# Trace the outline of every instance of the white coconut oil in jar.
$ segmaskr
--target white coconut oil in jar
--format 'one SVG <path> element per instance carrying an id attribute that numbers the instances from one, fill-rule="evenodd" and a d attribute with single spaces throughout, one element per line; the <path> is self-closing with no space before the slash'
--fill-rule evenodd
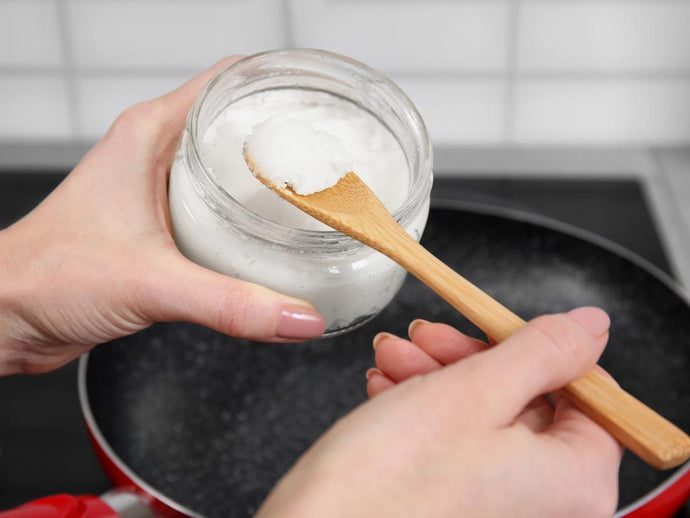
<path id="1" fill-rule="evenodd" d="M 298 49 L 263 53 L 240 60 L 216 76 L 201 93 L 190 114 L 172 166 L 169 189 L 170 214 L 176 243 L 186 257 L 210 269 L 310 301 L 325 318 L 329 335 L 344 332 L 364 323 L 385 308 L 398 291 L 405 276 L 404 270 L 385 256 L 316 221 L 277 196 L 256 179 L 245 164 L 241 148 L 254 127 L 273 117 L 287 117 L 304 121 L 339 138 L 352 159 L 353 170 L 373 189 L 398 221 L 416 240 L 420 238 L 428 215 L 432 160 L 430 140 L 418 112 L 400 89 L 382 75 L 348 58 L 322 51 Z"/>

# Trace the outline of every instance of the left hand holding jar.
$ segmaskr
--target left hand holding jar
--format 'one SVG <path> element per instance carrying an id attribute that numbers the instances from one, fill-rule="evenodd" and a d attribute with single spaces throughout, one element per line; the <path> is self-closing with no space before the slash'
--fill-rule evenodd
<path id="1" fill-rule="evenodd" d="M 229 57 L 167 95 L 129 108 L 118 118 L 101 141 L 83 159 L 67 177 L 36 209 L 0 234 L 0 375 L 22 372 L 37 373 L 52 370 L 72 360 L 95 345 L 135 332 L 157 321 L 192 321 L 234 336 L 263 341 L 292 341 L 319 337 L 326 328 L 323 319 L 308 302 L 207 270 L 185 258 L 177 249 L 171 235 L 167 204 L 167 182 L 170 165 L 187 113 L 202 87 L 219 71 L 238 59 Z"/>

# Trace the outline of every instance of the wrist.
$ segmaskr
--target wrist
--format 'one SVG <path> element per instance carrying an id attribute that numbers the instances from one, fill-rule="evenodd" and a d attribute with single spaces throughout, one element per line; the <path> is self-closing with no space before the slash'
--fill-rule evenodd
<path id="1" fill-rule="evenodd" d="M 0 376 L 16 373 L 20 371 L 21 341 L 19 337 L 19 320 L 16 303 L 22 297 L 17 293 L 21 283 L 19 271 L 16 267 L 16 260 L 14 254 L 15 246 L 12 242 L 12 227 L 0 230 Z"/>
<path id="2" fill-rule="evenodd" d="M 347 462 L 343 466 L 337 456 L 321 455 L 309 450 L 275 486 L 257 513 L 256 518 L 319 518 L 326 516 L 333 518 L 344 518 L 355 516 L 363 518 L 380 515 L 370 503 L 372 496 L 369 492 L 372 487 L 362 487 L 357 481 L 357 476 L 347 476 L 353 472 Z"/>

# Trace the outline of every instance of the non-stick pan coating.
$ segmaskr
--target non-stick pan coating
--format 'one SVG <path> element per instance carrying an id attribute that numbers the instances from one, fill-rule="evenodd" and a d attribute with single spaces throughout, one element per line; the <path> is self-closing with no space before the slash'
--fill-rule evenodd
<path id="1" fill-rule="evenodd" d="M 395 300 L 382 314 L 358 330 L 336 338 L 296 345 L 257 344 L 229 338 L 201 327 L 179 323 L 158 325 L 131 337 L 97 348 L 90 356 L 88 367 L 88 392 L 96 422 L 116 453 L 145 481 L 178 502 L 203 515 L 222 518 L 251 515 L 280 476 L 329 425 L 365 399 L 365 370 L 373 364 L 372 336 L 382 329 L 403 335 L 410 320 L 417 317 L 449 323 L 479 337 L 478 331 L 416 279 L 408 278 Z M 635 262 L 590 241 L 528 221 L 479 211 L 456 208 L 432 210 L 422 243 L 438 257 L 526 319 L 538 314 L 567 310 L 583 304 L 604 307 L 612 317 L 611 340 L 601 362 L 626 389 L 683 428 L 690 431 L 690 307 L 675 290 Z M 621 471 L 620 508 L 637 499 L 669 477 L 670 472 L 657 472 L 627 453 Z"/>

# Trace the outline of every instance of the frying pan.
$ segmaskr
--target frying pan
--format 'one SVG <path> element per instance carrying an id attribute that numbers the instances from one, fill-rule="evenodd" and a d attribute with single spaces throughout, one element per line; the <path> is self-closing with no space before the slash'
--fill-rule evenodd
<path id="1" fill-rule="evenodd" d="M 159 324 L 137 334 L 97 348 L 81 359 L 79 378 L 80 397 L 87 426 L 98 455 L 112 482 L 126 492 L 114 496 L 136 501 L 122 516 L 143 516 L 155 511 L 167 516 L 247 517 L 253 514 L 276 481 L 333 422 L 366 399 L 364 373 L 373 364 L 371 337 L 381 329 L 404 335 L 412 318 L 446 322 L 477 337 L 479 331 L 410 275 L 395 299 L 376 319 L 346 335 L 300 344 L 259 344 L 231 338 L 201 327 L 184 323 Z M 431 252 L 524 318 L 593 304 L 608 310 L 612 321 L 611 340 L 600 362 L 627 390 L 685 430 L 690 429 L 690 309 L 689 300 L 669 278 L 642 259 L 604 239 L 543 217 L 469 203 L 441 202 L 432 210 L 422 242 Z M 658 472 L 627 453 L 621 466 L 619 517 L 670 517 L 690 496 L 690 462 L 671 472 Z M 81 516 L 120 516 L 110 510 L 119 505 L 108 495 L 108 511 L 87 511 L 98 506 L 89 498 Z M 29 516 L 31 504 L 0 516 Z"/>

